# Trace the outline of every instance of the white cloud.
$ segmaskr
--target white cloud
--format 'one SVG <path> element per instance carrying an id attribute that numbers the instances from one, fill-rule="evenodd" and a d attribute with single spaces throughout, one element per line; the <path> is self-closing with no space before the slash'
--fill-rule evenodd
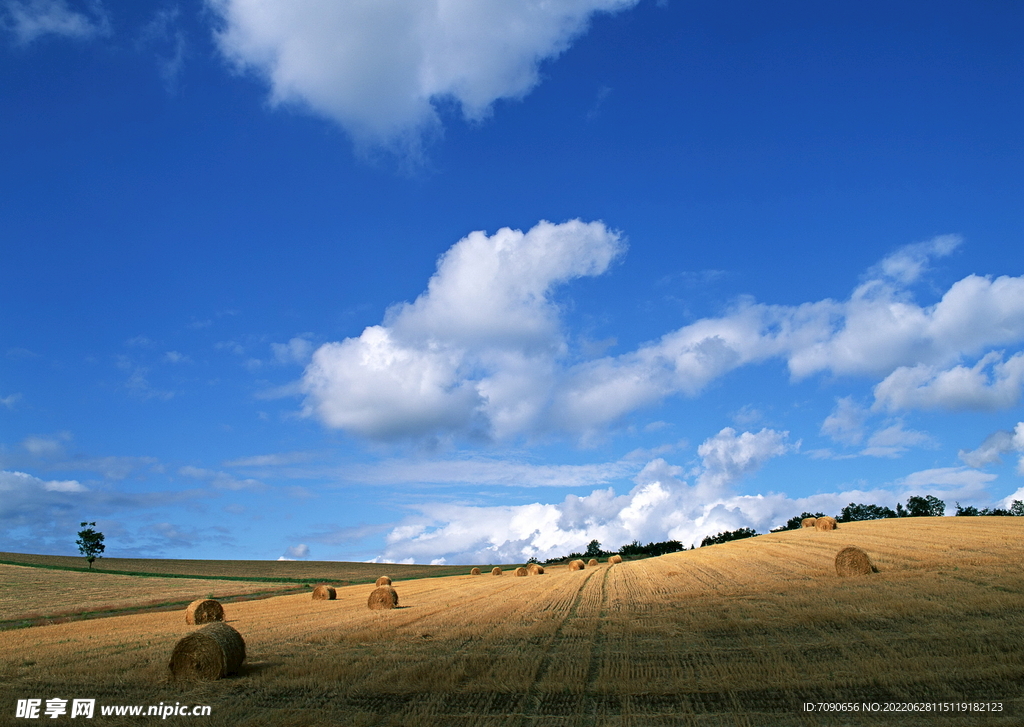
<path id="1" fill-rule="evenodd" d="M 62 432 L 55 436 L 28 436 L 21 443 L 22 447 L 33 456 L 38 457 L 56 457 L 64 455 L 64 443 L 70 441 L 72 437 L 69 432 Z"/>
<path id="2" fill-rule="evenodd" d="M 906 245 L 884 259 L 870 271 L 876 277 L 886 277 L 904 285 L 916 282 L 927 269 L 931 258 L 947 256 L 962 244 L 962 238 L 958 235 L 942 235 L 925 242 Z"/>
<path id="3" fill-rule="evenodd" d="M 732 495 L 729 487 L 771 458 L 789 451 L 785 434 L 768 430 L 738 434 L 727 428 L 705 441 L 698 450 L 701 457 L 693 486 L 684 481 L 684 469 L 659 458 L 648 462 L 634 479 L 635 485 L 627 495 L 616 495 L 612 488 L 596 490 L 585 496 L 568 495 L 561 503 L 490 507 L 438 504 L 419 506 L 419 515 L 390 530 L 381 560 L 427 562 L 439 558 L 458 563 L 495 563 L 520 562 L 530 557 L 546 558 L 584 549 L 593 538 L 614 549 L 635 539 L 643 542 L 677 539 L 685 543 L 698 542 L 706 535 L 755 524 L 761 526 L 787 512 L 783 504 L 764 509 L 761 496 L 753 498 Z"/>
<path id="4" fill-rule="evenodd" d="M 951 250 L 948 236 L 908 247 L 883 261 L 846 301 L 825 300 L 793 306 L 772 306 L 741 298 L 723 316 L 701 319 L 627 353 L 574 362 L 584 349 L 571 350 L 569 343 L 579 339 L 565 331 L 550 293 L 558 285 L 575 277 L 601 275 L 623 248 L 619 236 L 600 224 L 575 221 L 559 225 L 542 222 L 526 233 L 504 229 L 491 236 L 474 231 L 443 255 L 426 291 L 414 302 L 392 306 L 382 324 L 366 328 L 360 337 L 320 346 L 304 374 L 305 410 L 330 426 L 378 439 L 466 436 L 499 439 L 567 431 L 585 442 L 628 414 L 674 395 L 698 396 L 707 385 L 738 367 L 785 359 L 794 381 L 819 373 L 887 378 L 876 391 L 878 400 L 896 408 L 927 400 L 952 405 L 954 389 L 962 402 L 983 400 L 994 406 L 1010 402 L 1020 386 L 1024 353 L 1005 362 L 992 353 L 967 374 L 973 386 L 947 384 L 960 374 L 939 369 L 995 346 L 1024 342 L 1024 278 L 968 276 L 953 285 L 934 306 L 917 305 L 902 283 L 918 279 L 929 257 Z M 821 432 L 849 445 L 863 441 L 865 413 L 850 400 L 840 400 Z M 924 435 L 902 432 L 900 442 L 880 442 L 896 430 L 877 434 L 865 453 L 892 457 L 910 445 L 925 443 Z M 913 386 L 895 384 L 910 371 L 935 371 Z"/>
<path id="5" fill-rule="evenodd" d="M 279 561 L 290 561 L 307 558 L 310 553 L 310 549 L 308 545 L 301 543 L 297 545 L 288 547 L 283 555 L 278 558 Z"/>
<path id="6" fill-rule="evenodd" d="M 485 118 L 496 100 L 523 97 L 539 82 L 538 64 L 565 51 L 573 39 L 585 31 L 589 18 L 596 12 L 614 12 L 631 7 L 639 0 L 516 0 L 379 0 L 375 2 L 335 2 L 331 0 L 207 0 L 224 22 L 216 37 L 222 52 L 237 68 L 254 70 L 270 84 L 272 104 L 295 103 L 342 125 L 358 143 L 397 145 L 414 151 L 422 133 L 440 128 L 437 105 L 454 101 L 469 121 Z"/>
<path id="7" fill-rule="evenodd" d="M 0 405 L 8 409 L 9 410 L 13 410 L 15 405 L 21 398 L 21 393 L 15 393 L 4 397 L 0 397 Z"/>
<path id="8" fill-rule="evenodd" d="M 72 9 L 66 0 L 6 0 L 3 6 L 4 14 L 3 23 L 16 37 L 20 44 L 27 44 L 44 35 L 56 35 L 70 38 L 85 39 L 110 33 L 109 23 L 101 5 L 98 1 L 88 3 L 88 12 L 79 12 Z"/>
<path id="9" fill-rule="evenodd" d="M 178 363 L 191 363 L 191 360 L 188 356 L 177 351 L 169 351 L 164 354 L 163 360 L 169 363 L 175 364 Z"/>
<path id="10" fill-rule="evenodd" d="M 557 306 L 549 297 L 555 286 L 577 277 L 600 275 L 624 247 L 618 235 L 599 222 L 585 223 L 576 220 L 561 224 L 539 223 L 526 233 L 504 228 L 491 236 L 475 231 L 455 245 L 441 258 L 426 291 L 414 302 L 392 306 L 383 324 L 366 328 L 360 337 L 319 347 L 301 382 L 307 396 L 305 410 L 331 426 L 373 437 L 388 438 L 462 432 L 502 438 L 540 427 L 555 383 L 559 360 L 568 353 Z"/>
<path id="11" fill-rule="evenodd" d="M 276 362 L 283 365 L 294 364 L 305 366 L 309 361 L 313 351 L 313 345 L 306 337 L 294 337 L 284 344 L 272 343 L 271 348 Z"/>
<path id="12" fill-rule="evenodd" d="M 698 447 L 698 453 L 702 459 L 702 471 L 697 478 L 698 486 L 719 490 L 736 481 L 746 474 L 757 469 L 769 459 L 784 454 L 793 448 L 785 442 L 789 432 L 779 432 L 769 429 L 762 429 L 759 433 L 744 432 L 738 436 L 732 428 L 727 427 Z"/>
<path id="13" fill-rule="evenodd" d="M 875 402 L 872 408 L 892 411 L 914 409 L 979 410 L 993 410 L 1011 408 L 1019 403 L 1024 382 L 1024 352 L 1018 353 L 1004 362 L 1002 353 L 993 351 L 983 356 L 970 368 L 960 365 L 944 370 L 924 364 L 898 368 L 875 387 Z"/>
<path id="14" fill-rule="evenodd" d="M 1019 474 L 1024 475 L 1024 422 L 1018 422 L 1013 431 L 998 431 L 988 436 L 977 449 L 970 451 L 960 450 L 958 455 L 970 468 L 981 468 L 987 465 L 1001 463 L 1000 455 L 1012 452 L 1022 453 L 1018 463 L 1017 470 Z"/>

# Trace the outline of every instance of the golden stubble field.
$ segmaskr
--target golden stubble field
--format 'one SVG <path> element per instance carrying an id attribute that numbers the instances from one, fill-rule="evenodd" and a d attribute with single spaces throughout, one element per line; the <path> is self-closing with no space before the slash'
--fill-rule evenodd
<path id="1" fill-rule="evenodd" d="M 402 600 L 400 609 L 376 613 L 366 610 L 367 584 L 339 589 L 337 601 L 312 601 L 307 593 L 227 605 L 228 622 L 246 638 L 249 659 L 242 675 L 202 685 L 168 684 L 165 665 L 175 642 L 190 631 L 179 613 L 154 613 L 15 630 L 0 634 L 0 708 L 13 717 L 16 698 L 96 698 L 99 704 L 210 704 L 212 717 L 167 719 L 166 723 L 245 726 L 382 725 L 433 726 L 568 725 L 1020 725 L 1024 718 L 1024 518 L 909 518 L 848 524 L 831 533 L 802 529 L 645 560 L 572 572 L 563 567 L 525 578 L 468 575 L 394 582 Z M 803 702 L 1002 702 L 1002 713 L 828 714 L 802 712 Z M 842 580 L 833 572 L 834 553 L 848 544 L 865 548 L 881 572 Z M 137 724 L 147 718 L 96 718 L 102 724 Z"/>

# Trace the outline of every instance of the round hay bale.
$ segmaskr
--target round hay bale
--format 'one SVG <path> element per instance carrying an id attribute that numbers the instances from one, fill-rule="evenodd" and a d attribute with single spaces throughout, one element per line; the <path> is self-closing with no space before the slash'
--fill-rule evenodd
<path id="1" fill-rule="evenodd" d="M 528 575 L 528 571 L 526 567 L 517 567 L 514 572 L 515 577 L 525 577 Z"/>
<path id="2" fill-rule="evenodd" d="M 622 557 L 617 554 L 612 556 L 608 559 L 609 564 L 615 564 L 622 563 L 623 561 Z"/>
<path id="3" fill-rule="evenodd" d="M 186 636 L 178 641 L 173 650 L 169 663 L 172 678 L 178 680 L 215 680 L 238 671 L 246 657 L 244 639 L 233 627 L 221 622 L 212 622 Z"/>
<path id="4" fill-rule="evenodd" d="M 573 571 L 584 570 L 586 566 L 582 560 L 572 560 L 569 565 L 569 570 Z"/>
<path id="5" fill-rule="evenodd" d="M 599 565 L 599 561 L 593 558 L 588 561 L 587 566 L 590 567 L 594 567 L 598 565 Z"/>
<path id="6" fill-rule="evenodd" d="M 392 585 L 392 579 L 387 576 L 381 576 L 375 581 L 375 586 L 388 586 Z"/>
<path id="7" fill-rule="evenodd" d="M 817 518 L 813 517 L 804 518 L 801 522 L 801 528 L 811 528 L 815 527 Z"/>
<path id="8" fill-rule="evenodd" d="M 837 555 L 835 561 L 836 570 L 838 575 L 843 577 L 847 576 L 860 575 L 878 572 L 877 568 L 873 564 L 865 551 L 858 547 L 854 546 L 850 546 L 841 550 Z"/>
<path id="9" fill-rule="evenodd" d="M 481 570 L 479 568 L 475 567 L 471 569 L 470 574 L 473 575 L 479 575 L 481 574 Z"/>
<path id="10" fill-rule="evenodd" d="M 824 516 L 816 519 L 814 527 L 818 530 L 823 531 L 831 531 L 837 529 L 837 523 L 835 519 L 829 516 Z"/>
<path id="11" fill-rule="evenodd" d="M 532 563 L 527 566 L 527 570 L 530 575 L 540 575 L 545 573 L 545 569 L 540 564 Z"/>
<path id="12" fill-rule="evenodd" d="M 491 573 L 493 575 L 499 576 L 502 575 L 502 570 L 500 567 L 496 566 L 492 568 Z"/>
<path id="13" fill-rule="evenodd" d="M 398 595 L 394 588 L 387 585 L 377 587 L 369 596 L 367 604 L 369 609 L 374 610 L 387 609 L 391 609 L 398 606 Z"/>
<path id="14" fill-rule="evenodd" d="M 185 612 L 185 620 L 187 624 L 193 625 L 197 625 L 215 622 L 224 620 L 224 610 L 222 606 L 218 601 L 211 599 L 198 599 L 189 604 Z"/>
<path id="15" fill-rule="evenodd" d="M 312 600 L 336 600 L 336 588 L 322 584 L 315 587 L 312 593 Z"/>

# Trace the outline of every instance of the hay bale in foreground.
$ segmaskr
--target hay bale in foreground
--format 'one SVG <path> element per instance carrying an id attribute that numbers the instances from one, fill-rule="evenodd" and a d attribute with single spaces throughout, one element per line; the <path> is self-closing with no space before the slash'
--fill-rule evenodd
<path id="1" fill-rule="evenodd" d="M 470 574 L 473 575 L 479 575 L 481 574 L 481 570 L 479 568 L 475 567 L 471 569 Z"/>
<path id="2" fill-rule="evenodd" d="M 517 567 L 514 572 L 515 577 L 525 577 L 528 575 L 528 571 L 526 567 Z"/>
<path id="3" fill-rule="evenodd" d="M 599 565 L 599 561 L 593 558 L 588 561 L 587 566 L 590 567 L 594 567 L 598 565 Z"/>
<path id="4" fill-rule="evenodd" d="M 333 587 L 321 584 L 316 586 L 313 590 L 312 595 L 312 600 L 336 600 L 336 589 Z"/>
<path id="5" fill-rule="evenodd" d="M 381 576 L 375 581 L 375 586 L 383 586 L 387 585 L 388 586 L 392 585 L 392 579 L 387 576 Z"/>
<path id="6" fill-rule="evenodd" d="M 622 557 L 617 554 L 610 557 L 608 561 L 609 564 L 613 564 L 622 563 L 623 561 Z"/>
<path id="7" fill-rule="evenodd" d="M 499 576 L 502 575 L 502 570 L 500 567 L 496 566 L 492 568 L 491 573 L 493 575 Z"/>
<path id="8" fill-rule="evenodd" d="M 185 620 L 187 624 L 196 625 L 222 621 L 224 620 L 224 610 L 222 606 L 218 601 L 211 599 L 198 599 L 189 604 L 185 612 Z"/>
<path id="9" fill-rule="evenodd" d="M 837 523 L 835 519 L 829 516 L 824 516 L 816 519 L 814 527 L 818 530 L 823 531 L 831 531 L 837 529 Z"/>
<path id="10" fill-rule="evenodd" d="M 179 640 L 174 648 L 168 666 L 174 680 L 215 680 L 239 671 L 246 657 L 244 639 L 233 627 L 221 622 L 214 622 L 208 624 Z"/>
<path id="11" fill-rule="evenodd" d="M 582 560 L 572 560 L 569 565 L 569 570 L 573 571 L 584 570 L 586 566 Z"/>
<path id="12" fill-rule="evenodd" d="M 878 572 L 878 569 L 874 565 L 865 551 L 858 547 L 854 546 L 850 546 L 841 550 L 837 555 L 835 561 L 836 572 L 840 576 L 846 576 L 861 575 Z"/>
<path id="13" fill-rule="evenodd" d="M 540 565 L 536 563 L 532 563 L 527 566 L 527 570 L 530 575 L 539 575 L 545 573 L 545 569 Z"/>
<path id="14" fill-rule="evenodd" d="M 394 588 L 388 585 L 378 586 L 369 596 L 367 604 L 368 608 L 372 610 L 391 609 L 398 606 L 398 595 Z"/>
<path id="15" fill-rule="evenodd" d="M 801 528 L 811 528 L 815 527 L 816 522 L 817 518 L 813 517 L 804 518 L 801 522 Z"/>

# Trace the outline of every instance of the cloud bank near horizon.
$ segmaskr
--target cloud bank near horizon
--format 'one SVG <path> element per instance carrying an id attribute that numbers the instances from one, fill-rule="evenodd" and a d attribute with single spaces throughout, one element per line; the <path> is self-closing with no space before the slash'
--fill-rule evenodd
<path id="1" fill-rule="evenodd" d="M 690 472 L 659 457 L 648 462 L 634 478 L 634 486 L 627 494 L 617 495 L 614 488 L 597 489 L 585 496 L 568 495 L 561 503 L 535 503 L 517 506 L 471 506 L 440 502 L 416 507 L 417 513 L 391 529 L 378 562 L 485 563 L 517 563 L 533 557 L 541 560 L 583 550 L 591 540 L 598 540 L 608 550 L 636 540 L 642 543 L 670 539 L 680 541 L 684 546 L 699 545 L 703 537 L 748 526 L 762 533 L 805 511 L 837 514 L 850 502 L 892 506 L 911 495 L 935 494 L 948 502 L 983 497 L 996 475 L 968 467 L 945 467 L 916 472 L 880 488 L 847 490 L 795 498 L 780 492 L 740 496 L 734 486 L 773 458 L 795 451 L 798 445 L 788 442 L 788 433 L 769 429 L 739 433 L 727 427 L 698 446 L 699 463 Z M 1004 500 L 1021 499 L 1023 488 Z"/>

